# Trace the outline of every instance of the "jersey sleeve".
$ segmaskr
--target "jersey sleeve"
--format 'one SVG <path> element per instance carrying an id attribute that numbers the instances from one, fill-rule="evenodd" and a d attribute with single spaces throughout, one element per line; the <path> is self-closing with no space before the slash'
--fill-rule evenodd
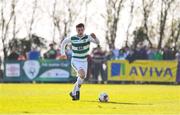
<path id="1" fill-rule="evenodd" d="M 67 38 L 63 40 L 60 47 L 61 47 L 61 55 L 65 55 L 65 49 L 66 45 L 70 43 L 71 42 L 71 38 Z"/>
<path id="2" fill-rule="evenodd" d="M 94 39 L 91 35 L 88 35 L 88 37 L 91 43 L 92 42 L 96 44 L 100 44 L 100 42 L 98 38 Z"/>

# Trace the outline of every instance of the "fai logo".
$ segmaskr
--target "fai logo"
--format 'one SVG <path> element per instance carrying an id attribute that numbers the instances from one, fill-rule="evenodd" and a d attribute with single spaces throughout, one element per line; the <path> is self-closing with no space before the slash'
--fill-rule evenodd
<path id="1" fill-rule="evenodd" d="M 38 61 L 34 60 L 27 60 L 29 61 L 25 61 L 23 68 L 25 73 L 29 79 L 34 79 L 38 74 L 40 69 L 40 65 Z"/>

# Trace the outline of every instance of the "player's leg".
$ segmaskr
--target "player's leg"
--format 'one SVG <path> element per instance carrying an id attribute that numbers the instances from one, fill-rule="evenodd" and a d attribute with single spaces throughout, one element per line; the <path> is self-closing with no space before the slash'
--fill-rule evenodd
<path id="1" fill-rule="evenodd" d="M 77 74 L 77 80 L 74 86 L 73 90 L 71 94 L 72 96 L 70 97 L 74 96 L 76 98 L 72 100 L 79 100 L 80 96 L 80 88 L 83 82 L 86 77 L 87 73 L 87 62 L 81 62 L 73 61 L 72 63 L 72 67 L 76 70 Z"/>
<path id="2" fill-rule="evenodd" d="M 73 93 L 75 96 L 76 94 L 76 100 L 79 100 L 80 98 L 80 88 L 85 78 L 85 70 L 84 69 L 80 69 L 79 71 L 78 69 L 78 77 L 76 82 L 74 86 Z"/>
<path id="3" fill-rule="evenodd" d="M 77 65 L 78 70 L 77 73 L 78 77 L 73 90 L 73 94 L 76 95 L 78 100 L 79 100 L 80 96 L 80 88 L 83 82 L 87 75 L 87 62 L 79 62 L 78 67 Z"/>
<path id="4" fill-rule="evenodd" d="M 74 85 L 73 91 L 71 92 L 70 93 L 71 98 L 72 96 L 72 100 L 77 100 L 76 94 L 76 90 L 78 90 L 78 88 L 77 81 L 76 81 Z M 77 66 L 77 62 L 73 60 L 71 60 L 71 66 L 76 72 L 77 73 L 78 73 L 78 70 L 76 66 Z M 78 74 L 75 75 L 77 75 L 77 79 L 78 79 Z"/>

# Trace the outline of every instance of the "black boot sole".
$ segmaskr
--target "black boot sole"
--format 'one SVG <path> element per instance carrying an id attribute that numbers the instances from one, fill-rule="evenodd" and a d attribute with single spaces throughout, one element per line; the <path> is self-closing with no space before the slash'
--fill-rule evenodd
<path id="1" fill-rule="evenodd" d="M 78 97 L 77 96 L 73 96 L 71 91 L 69 94 L 73 101 L 80 100 L 76 98 Z"/>

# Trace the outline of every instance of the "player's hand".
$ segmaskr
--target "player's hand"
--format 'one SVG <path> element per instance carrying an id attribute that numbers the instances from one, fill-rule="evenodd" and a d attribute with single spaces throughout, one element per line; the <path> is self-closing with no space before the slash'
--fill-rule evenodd
<path id="1" fill-rule="evenodd" d="M 68 59 L 67 58 L 67 56 L 65 55 L 61 55 L 59 59 L 64 60 Z"/>
<path id="2" fill-rule="evenodd" d="M 89 34 L 95 39 L 96 39 L 96 35 L 93 33 Z"/>

